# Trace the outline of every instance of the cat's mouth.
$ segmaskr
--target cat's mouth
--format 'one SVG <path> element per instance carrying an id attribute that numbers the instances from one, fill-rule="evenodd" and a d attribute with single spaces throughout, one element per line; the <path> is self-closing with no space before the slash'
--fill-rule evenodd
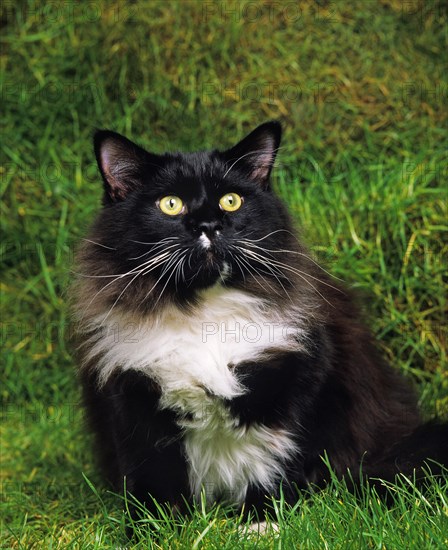
<path id="1" fill-rule="evenodd" d="M 215 284 L 218 280 L 223 278 L 223 274 L 228 274 L 229 270 L 229 264 L 226 252 L 222 242 L 218 239 L 210 239 L 204 234 L 198 239 L 198 243 L 194 250 L 190 264 L 192 271 L 190 281 L 196 286 L 207 286 Z"/>
<path id="2" fill-rule="evenodd" d="M 221 248 L 214 243 L 210 243 L 210 244 L 207 248 L 203 248 L 198 251 L 197 258 L 199 264 L 203 266 L 204 269 L 213 270 L 222 267 L 225 257 L 225 256 Z"/>

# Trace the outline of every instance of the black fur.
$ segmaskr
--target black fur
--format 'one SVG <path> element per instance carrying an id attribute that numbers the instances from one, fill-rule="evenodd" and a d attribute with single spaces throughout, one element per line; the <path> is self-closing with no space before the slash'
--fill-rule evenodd
<path id="1" fill-rule="evenodd" d="M 285 478 L 280 480 L 288 500 L 293 503 L 298 489 L 314 484 L 323 485 L 329 474 L 321 458 L 326 452 L 335 471 L 341 477 L 350 469 L 356 478 L 361 461 L 365 474 L 392 480 L 397 473 L 419 471 L 428 457 L 448 466 L 448 424 L 421 424 L 414 393 L 402 376 L 382 360 L 349 291 L 339 286 L 309 258 L 309 254 L 296 238 L 288 213 L 270 189 L 269 176 L 280 141 L 280 124 L 273 122 L 262 125 L 231 150 L 180 154 L 151 155 L 120 135 L 103 130 L 95 135 L 95 150 L 104 183 L 104 206 L 79 257 L 81 272 L 92 278 L 81 278 L 75 291 L 76 308 L 87 320 L 81 333 L 81 356 L 90 348 L 86 338 L 101 339 L 101 329 L 92 329 L 88 319 L 113 307 L 142 319 L 171 304 L 192 312 L 200 299 L 200 291 L 219 282 L 226 262 L 232 269 L 224 284 L 263 298 L 274 308 L 284 308 L 291 300 L 305 312 L 306 351 L 289 352 L 273 349 L 264 358 L 228 366 L 246 389 L 246 394 L 222 402 L 240 425 L 263 425 L 292 432 L 301 451 L 285 461 Z M 100 387 L 95 358 L 83 362 L 81 374 L 87 408 L 106 475 L 118 489 L 126 476 L 127 489 L 150 508 L 148 494 L 180 511 L 191 497 L 178 412 L 159 408 L 160 387 L 145 374 L 135 371 L 117 371 Z M 128 291 L 129 276 L 113 281 L 101 278 L 138 268 L 149 249 L 144 243 L 157 243 L 168 236 L 175 236 L 190 252 L 190 260 L 177 280 L 161 266 L 135 279 Z M 161 196 L 180 195 L 188 207 L 182 215 L 169 217 L 156 206 Z M 244 199 L 243 208 L 230 214 L 219 209 L 219 197 L 230 191 L 239 193 Z M 251 484 L 244 502 L 261 512 L 266 504 L 266 492 Z M 238 255 L 230 246 L 238 239 L 250 239 L 251 245 L 262 244 Z M 207 251 L 196 243 L 202 231 L 213 239 L 212 247 Z M 267 263 L 273 258 L 279 263 L 275 269 Z M 147 293 L 156 284 L 157 292 Z"/>

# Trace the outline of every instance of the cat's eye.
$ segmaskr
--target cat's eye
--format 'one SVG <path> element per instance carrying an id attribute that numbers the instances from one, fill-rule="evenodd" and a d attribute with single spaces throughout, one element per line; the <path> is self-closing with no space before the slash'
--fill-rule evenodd
<path id="1" fill-rule="evenodd" d="M 241 196 L 236 193 L 229 193 L 220 198 L 219 202 L 220 208 L 225 211 L 232 212 L 236 211 L 242 206 L 243 200 Z"/>
<path id="2" fill-rule="evenodd" d="M 183 202 L 179 197 L 172 195 L 161 198 L 158 204 L 160 210 L 164 213 L 168 215 L 173 216 L 180 214 L 184 210 L 184 206 Z"/>

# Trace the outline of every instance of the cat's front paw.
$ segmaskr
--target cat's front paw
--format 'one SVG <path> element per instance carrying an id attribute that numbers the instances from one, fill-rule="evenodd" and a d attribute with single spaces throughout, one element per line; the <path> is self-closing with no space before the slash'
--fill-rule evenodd
<path id="1" fill-rule="evenodd" d="M 264 521 L 262 522 L 255 522 L 250 524 L 244 527 L 245 532 L 250 533 L 261 535 L 268 535 L 268 534 L 272 535 L 279 536 L 280 532 L 280 528 L 278 524 L 271 522 Z"/>

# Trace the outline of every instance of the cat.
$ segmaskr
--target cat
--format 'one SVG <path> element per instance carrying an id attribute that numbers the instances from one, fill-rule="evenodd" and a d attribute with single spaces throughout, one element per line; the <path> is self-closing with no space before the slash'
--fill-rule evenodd
<path id="1" fill-rule="evenodd" d="M 125 480 L 126 490 L 154 513 L 154 499 L 180 513 L 204 494 L 208 504 L 221 501 L 262 516 L 268 508 L 270 498 L 282 494 L 287 502 L 295 503 L 298 491 L 325 484 L 329 471 L 322 457 L 326 454 L 336 475 L 357 477 L 361 464 L 364 474 L 392 481 L 397 473 L 421 472 L 426 458 L 448 465 L 448 424 L 439 422 L 422 424 L 414 391 L 403 377 L 381 358 L 351 293 L 318 265 L 301 243 L 285 206 L 272 191 L 270 175 L 281 141 L 281 126 L 276 120 L 262 124 L 230 149 L 184 153 L 151 154 L 119 134 L 103 129 L 94 135 L 94 150 L 104 185 L 103 206 L 78 254 L 78 275 L 73 291 L 75 316 L 79 327 L 80 375 L 86 408 L 105 476 L 121 491 Z M 442 469 L 432 463 L 433 472 Z"/>

